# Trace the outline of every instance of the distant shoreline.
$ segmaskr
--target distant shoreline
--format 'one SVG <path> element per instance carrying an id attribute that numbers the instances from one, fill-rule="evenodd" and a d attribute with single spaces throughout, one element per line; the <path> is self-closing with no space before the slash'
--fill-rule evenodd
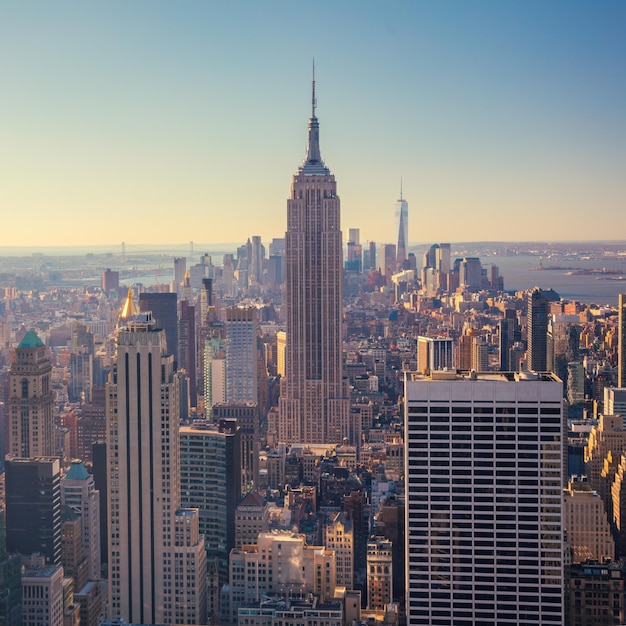
<path id="1" fill-rule="evenodd" d="M 141 244 L 125 243 L 122 252 L 122 243 L 90 245 L 0 246 L 0 257 L 61 256 L 82 256 L 86 255 L 118 257 L 139 255 L 143 254 L 198 257 L 204 254 L 234 253 L 245 241 L 211 243 L 193 242 L 166 244 L 155 243 Z M 609 246 L 622 249 L 626 256 L 626 240 L 574 240 L 570 241 L 501 241 L 451 242 L 454 248 L 459 249 L 476 250 L 490 248 L 499 256 L 501 251 L 505 255 L 539 256 L 546 250 L 563 251 L 564 247 L 589 248 L 600 251 Z M 434 242 L 415 242 L 409 244 L 409 250 L 422 251 Z M 272 239 L 268 239 L 263 242 L 270 244 Z M 387 242 L 381 240 L 378 244 Z"/>

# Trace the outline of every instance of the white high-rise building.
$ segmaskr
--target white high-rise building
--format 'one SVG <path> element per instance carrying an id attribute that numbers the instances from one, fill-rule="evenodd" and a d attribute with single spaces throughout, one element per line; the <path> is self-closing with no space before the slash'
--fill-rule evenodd
<path id="1" fill-rule="evenodd" d="M 316 114 L 315 81 L 313 79 L 312 115 L 309 121 L 308 149 L 306 159 L 294 175 L 287 207 L 287 231 L 285 235 L 286 265 L 285 299 L 286 319 L 286 376 L 281 382 L 281 394 L 276 428 L 278 440 L 287 443 L 340 443 L 348 434 L 350 402 L 347 384 L 343 378 L 342 348 L 343 336 L 342 265 L 342 235 L 340 221 L 340 205 L 335 178 L 321 158 L 319 140 L 319 124 Z"/>
<path id="2" fill-rule="evenodd" d="M 564 624 L 563 586 L 564 582 L 561 473 L 562 455 L 562 381 L 552 374 L 474 373 L 464 376 L 455 372 L 433 372 L 431 377 L 407 373 L 405 383 L 406 572 L 407 595 L 407 624 L 416 625 Z"/>
<path id="3" fill-rule="evenodd" d="M 626 388 L 607 388 L 604 389 L 604 414 L 609 415 L 621 415 L 626 421 Z"/>
<path id="4" fill-rule="evenodd" d="M 179 393 L 178 380 L 174 375 L 174 357 L 166 354 L 165 332 L 157 328 L 150 312 L 138 313 L 130 294 L 118 321 L 117 353 L 107 387 L 109 554 L 109 604 L 112 617 L 139 623 L 206 623 L 206 557 L 203 538 L 199 533 L 198 509 L 180 509 Z"/>
<path id="5" fill-rule="evenodd" d="M 257 324 L 256 309 L 252 307 L 231 307 L 226 310 L 225 333 L 226 373 L 225 386 L 225 402 L 230 403 L 258 402 L 257 331 Z M 213 405 L 218 403 L 217 398 L 212 398 Z"/>

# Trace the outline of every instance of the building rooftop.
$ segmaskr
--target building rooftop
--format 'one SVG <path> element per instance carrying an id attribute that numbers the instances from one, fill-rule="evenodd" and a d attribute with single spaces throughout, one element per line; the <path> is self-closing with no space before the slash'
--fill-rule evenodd
<path id="1" fill-rule="evenodd" d="M 66 475 L 66 479 L 77 480 L 85 480 L 89 479 L 90 475 L 86 468 L 80 460 L 76 460 L 72 462 L 71 466 Z"/>
<path id="2" fill-rule="evenodd" d="M 544 372 L 532 372 L 528 371 L 520 372 L 481 372 L 462 370 L 436 370 L 428 374 L 424 374 L 417 372 L 406 372 L 407 381 L 419 382 L 434 381 L 458 381 L 481 382 L 536 382 L 540 381 L 563 382 L 554 373 Z"/>
<path id="3" fill-rule="evenodd" d="M 248 494 L 243 499 L 237 507 L 261 507 L 265 504 L 263 498 L 257 491 L 253 491 Z"/>
<path id="4" fill-rule="evenodd" d="M 30 349 L 44 346 L 44 344 L 38 336 L 33 330 L 29 330 L 26 334 L 18 346 L 18 348 L 23 349 Z"/>

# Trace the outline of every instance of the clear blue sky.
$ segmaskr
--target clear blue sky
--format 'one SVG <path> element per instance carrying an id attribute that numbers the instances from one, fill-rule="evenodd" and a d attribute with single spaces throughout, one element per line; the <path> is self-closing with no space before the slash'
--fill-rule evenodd
<path id="1" fill-rule="evenodd" d="M 231 2 L 191 1 L 23 2 L 16 0 L 0 4 L 0 245 L 154 243 L 242 241 L 256 233 L 267 239 L 284 234 L 291 176 L 303 158 L 310 107 L 311 60 L 315 56 L 322 155 L 337 178 L 342 205 L 342 228 L 360 227 L 362 240 L 392 241 L 393 209 L 402 176 L 410 213 L 410 241 L 574 239 L 626 238 L 626 2 L 620 1 L 403 1 Z"/>

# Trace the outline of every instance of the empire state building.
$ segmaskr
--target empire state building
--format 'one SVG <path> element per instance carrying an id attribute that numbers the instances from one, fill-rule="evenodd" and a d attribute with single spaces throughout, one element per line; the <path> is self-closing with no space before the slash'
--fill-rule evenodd
<path id="1" fill-rule="evenodd" d="M 348 434 L 350 403 L 347 383 L 343 380 L 342 350 L 343 332 L 342 273 L 342 234 L 340 228 L 340 201 L 337 195 L 335 178 L 321 158 L 319 140 L 319 124 L 316 114 L 315 79 L 313 74 L 312 93 L 312 114 L 308 126 L 308 146 L 306 158 L 293 177 L 290 197 L 287 202 L 287 230 L 285 235 L 286 289 L 286 348 L 285 359 L 286 375 L 282 382 L 276 435 L 281 442 L 319 444 L 340 443 Z"/>

